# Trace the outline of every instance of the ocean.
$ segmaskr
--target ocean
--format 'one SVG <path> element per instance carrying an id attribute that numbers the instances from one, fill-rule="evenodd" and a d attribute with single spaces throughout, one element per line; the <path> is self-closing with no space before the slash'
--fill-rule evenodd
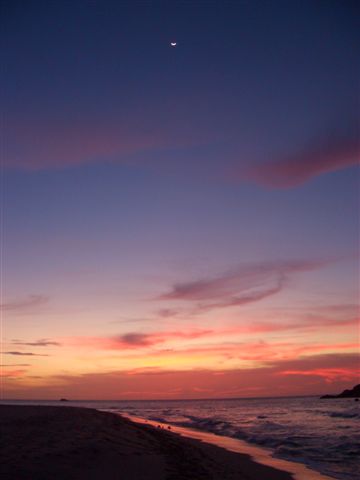
<path id="1" fill-rule="evenodd" d="M 316 397 L 292 397 L 287 398 L 219 399 L 203 400 L 89 401 L 60 402 L 40 401 L 4 401 L 0 403 L 63 405 L 63 406 L 82 406 L 126 414 L 172 425 L 187 427 L 243 440 L 249 443 L 271 450 L 271 456 L 305 464 L 312 469 L 334 478 L 342 480 L 358 480 L 360 476 L 359 464 L 360 454 L 360 402 L 356 402 L 352 399 L 320 399 Z"/>

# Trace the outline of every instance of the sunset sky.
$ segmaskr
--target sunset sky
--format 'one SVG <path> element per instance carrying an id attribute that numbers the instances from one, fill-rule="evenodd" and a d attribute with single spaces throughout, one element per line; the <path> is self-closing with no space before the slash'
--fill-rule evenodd
<path id="1" fill-rule="evenodd" d="M 93 0 L 37 1 L 6 0 L 2 15 L 2 99 L 5 132 L 2 156 L 2 369 L 4 398 L 142 399 L 149 398 L 192 398 L 314 394 L 338 391 L 358 383 L 359 195 L 359 30 L 356 21 L 356 2 L 346 1 L 131 1 Z"/>

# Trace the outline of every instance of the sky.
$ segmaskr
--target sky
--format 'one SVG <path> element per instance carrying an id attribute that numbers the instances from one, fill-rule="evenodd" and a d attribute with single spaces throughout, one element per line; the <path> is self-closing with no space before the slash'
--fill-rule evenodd
<path id="1" fill-rule="evenodd" d="M 1 36 L 2 62 L 3 147 L 2 151 L 1 366 L 3 398 L 36 399 L 155 399 L 241 397 L 300 395 L 337 392 L 358 383 L 359 375 L 359 46 L 358 3 L 348 0 L 287 2 L 282 0 L 158 1 L 66 0 L 62 2 L 7 0 L 3 3 Z"/>

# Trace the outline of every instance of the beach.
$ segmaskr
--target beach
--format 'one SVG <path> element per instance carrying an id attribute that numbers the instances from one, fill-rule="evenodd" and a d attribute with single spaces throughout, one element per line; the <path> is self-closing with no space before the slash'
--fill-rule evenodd
<path id="1" fill-rule="evenodd" d="M 170 430 L 133 422 L 116 414 L 78 407 L 26 406 L 0 405 L 1 444 L 0 449 L 1 479 L 5 480 L 92 479 L 110 480 L 114 479 L 129 480 L 252 480 L 291 480 L 292 476 L 286 472 L 257 463 L 247 455 L 233 452 L 193 439 L 180 436 Z"/>

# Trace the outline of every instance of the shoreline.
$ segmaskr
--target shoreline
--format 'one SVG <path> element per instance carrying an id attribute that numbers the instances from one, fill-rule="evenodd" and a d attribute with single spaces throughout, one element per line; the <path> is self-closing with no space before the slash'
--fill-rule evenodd
<path id="1" fill-rule="evenodd" d="M 254 462 L 283 471 L 290 474 L 293 480 L 334 480 L 333 478 L 311 469 L 304 463 L 287 460 L 273 457 L 270 449 L 251 444 L 243 440 L 225 436 L 221 436 L 216 434 L 187 427 L 183 427 L 156 421 L 149 420 L 145 418 L 132 416 L 127 414 L 119 413 L 122 416 L 129 419 L 134 422 L 146 425 L 151 425 L 155 427 L 160 426 L 166 430 L 170 427 L 172 432 L 186 438 L 192 438 L 204 443 L 211 444 L 235 453 L 245 454 L 249 456 Z"/>
<path id="2" fill-rule="evenodd" d="M 119 414 L 78 407 L 56 406 L 57 407 L 0 405 L 0 423 L 2 434 L 2 444 L 0 450 L 3 480 L 29 480 L 35 478 L 39 480 L 75 479 L 104 480 L 200 480 L 258 480 L 264 478 L 268 480 L 295 480 L 291 474 L 283 470 L 254 461 L 248 454 L 240 451 L 236 452 L 202 440 L 185 436 L 168 429 L 157 428 L 150 424 L 134 422 Z"/>

